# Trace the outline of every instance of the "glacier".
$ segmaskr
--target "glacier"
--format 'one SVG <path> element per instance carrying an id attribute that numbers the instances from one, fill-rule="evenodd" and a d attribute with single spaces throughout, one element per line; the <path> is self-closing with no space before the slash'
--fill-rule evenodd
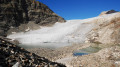
<path id="1" fill-rule="evenodd" d="M 9 38 L 17 40 L 22 44 L 30 46 L 31 45 L 43 45 L 43 43 L 84 43 L 88 34 L 93 28 L 97 26 L 104 21 L 110 21 L 111 18 L 114 18 L 115 15 L 117 15 L 117 13 L 113 13 L 115 14 L 111 14 L 95 17 L 86 19 L 78 20 L 67 20 L 67 22 L 63 23 L 56 22 L 53 26 L 49 27 L 41 27 L 40 29 L 36 30 L 31 30 L 27 32 L 23 32 L 11 34 L 12 35 L 7 36 L 7 38 Z M 50 46 L 52 44 L 46 44 L 46 46 Z M 62 46 L 67 46 L 64 44 L 62 44 Z M 61 45 L 56 45 L 59 46 Z"/>

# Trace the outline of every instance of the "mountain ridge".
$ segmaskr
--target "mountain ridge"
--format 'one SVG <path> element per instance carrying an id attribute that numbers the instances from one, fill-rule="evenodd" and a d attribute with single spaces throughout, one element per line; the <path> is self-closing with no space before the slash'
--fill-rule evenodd
<path id="1" fill-rule="evenodd" d="M 25 27 L 27 24 L 27 23 L 31 22 L 29 23 L 33 22 L 34 24 L 35 26 L 35 24 L 44 26 L 47 25 L 52 25 L 57 22 L 65 22 L 64 18 L 61 17 L 56 14 L 50 9 L 49 8 L 49 7 L 42 3 L 34 0 L 0 0 L 0 31 L 1 35 L 5 34 L 3 35 L 11 34 L 11 32 L 15 32 L 14 30 L 16 30 L 16 32 L 22 31 L 25 31 L 25 29 L 22 29 L 22 30 L 18 27 L 22 24 L 24 24 L 26 25 L 21 27 Z M 11 29 L 9 33 L 7 32 L 10 28 Z"/>

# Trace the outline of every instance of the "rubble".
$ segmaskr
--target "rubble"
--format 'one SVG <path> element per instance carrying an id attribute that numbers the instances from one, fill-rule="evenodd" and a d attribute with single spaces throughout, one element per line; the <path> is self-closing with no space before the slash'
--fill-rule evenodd
<path id="1" fill-rule="evenodd" d="M 57 62 L 52 62 L 47 59 L 43 57 L 41 57 L 33 53 L 29 52 L 26 50 L 25 49 L 13 44 L 14 43 L 10 43 L 10 42 L 5 40 L 1 38 L 0 39 L 0 67 L 17 67 L 15 66 L 20 67 L 67 67 L 62 64 L 56 63 Z"/>

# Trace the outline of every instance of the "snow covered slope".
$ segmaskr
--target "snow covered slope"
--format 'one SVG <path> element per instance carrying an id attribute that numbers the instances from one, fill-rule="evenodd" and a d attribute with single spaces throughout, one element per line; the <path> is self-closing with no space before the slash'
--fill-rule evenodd
<path id="1" fill-rule="evenodd" d="M 31 44 L 35 44 L 44 43 L 53 42 L 57 43 L 55 42 L 59 43 L 64 42 L 68 43 L 66 42 L 73 43 L 84 43 L 86 39 L 86 37 L 91 30 L 98 26 L 106 21 L 110 21 L 112 19 L 118 14 L 120 13 L 114 13 L 112 14 L 104 15 L 92 18 L 80 20 L 69 20 L 65 23 L 57 23 L 55 24 L 51 27 L 41 27 L 41 29 L 35 30 L 34 31 L 32 30 L 28 32 L 26 32 L 16 33 L 8 36 L 8 38 L 16 39 L 16 40 L 20 41 L 20 43 L 28 45 Z"/>

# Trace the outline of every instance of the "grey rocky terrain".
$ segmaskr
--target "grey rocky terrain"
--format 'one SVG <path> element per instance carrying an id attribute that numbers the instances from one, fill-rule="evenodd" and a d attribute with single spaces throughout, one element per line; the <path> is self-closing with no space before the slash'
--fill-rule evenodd
<path id="1" fill-rule="evenodd" d="M 52 61 L 56 61 L 55 60 L 63 58 L 69 56 L 67 57 L 72 56 L 73 56 L 73 52 L 75 51 L 89 46 L 90 45 L 80 44 L 74 44 L 69 46 L 68 46 L 55 49 L 43 48 L 37 48 L 27 49 L 27 50 L 40 56 L 46 57 L 47 58 Z M 86 46 L 83 46 L 84 45 Z"/>
<path id="2" fill-rule="evenodd" d="M 58 62 L 64 64 L 68 67 L 119 67 L 120 63 L 120 58 L 119 60 L 120 54 L 120 45 L 118 44 L 98 44 L 92 43 L 88 43 L 86 44 L 75 44 L 68 46 L 57 49 L 51 50 L 53 49 L 39 48 L 27 49 L 27 50 L 40 56 L 43 56 L 49 59 L 49 60 Z M 102 49 L 96 52 L 92 53 L 91 53 L 87 55 L 78 56 L 74 56 L 73 53 L 77 50 L 83 49 L 89 47 L 90 47 L 90 46 L 98 48 L 98 47 Z"/>

